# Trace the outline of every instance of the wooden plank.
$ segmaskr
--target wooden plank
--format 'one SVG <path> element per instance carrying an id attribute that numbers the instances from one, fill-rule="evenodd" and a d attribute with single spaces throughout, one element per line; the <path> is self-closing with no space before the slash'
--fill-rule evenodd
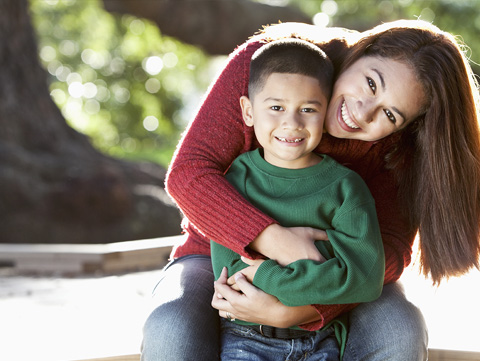
<path id="1" fill-rule="evenodd" d="M 429 361 L 480 361 L 480 352 L 474 352 L 454 350 L 433 349 L 429 349 L 429 353 L 428 357 Z"/>
<path id="2" fill-rule="evenodd" d="M 107 244 L 24 244 L 0 244 L 0 264 L 11 266 L 20 273 L 51 273 L 70 274 L 103 272 L 108 273 L 114 273 L 153 269 L 163 267 L 167 260 L 172 247 L 177 242 L 181 241 L 182 236 L 167 237 L 132 241 L 118 242 Z"/>
<path id="3" fill-rule="evenodd" d="M 480 353 L 463 351 L 451 350 L 433 349 L 429 349 L 429 361 L 480 361 Z M 97 358 L 85 360 L 75 360 L 78 361 L 140 361 L 140 354 L 135 354 L 133 355 L 125 355 L 115 356 L 103 358 Z"/>
<path id="4" fill-rule="evenodd" d="M 140 361 L 140 355 L 138 354 L 133 354 L 131 355 L 125 355 L 115 356 L 103 358 L 97 358 L 85 360 L 74 360 L 77 361 Z"/>

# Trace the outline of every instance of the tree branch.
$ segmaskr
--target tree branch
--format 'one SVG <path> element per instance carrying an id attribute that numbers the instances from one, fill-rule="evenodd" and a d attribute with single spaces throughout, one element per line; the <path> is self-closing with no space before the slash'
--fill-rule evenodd
<path id="1" fill-rule="evenodd" d="M 104 0 L 105 9 L 111 13 L 129 14 L 139 17 L 148 19 L 156 23 L 163 34 L 174 37 L 186 43 L 198 46 L 211 55 L 228 54 L 264 25 L 282 22 L 302 22 L 311 23 L 311 19 L 297 8 L 273 6 L 246 0 L 164 0 L 157 1 L 146 0 Z"/>

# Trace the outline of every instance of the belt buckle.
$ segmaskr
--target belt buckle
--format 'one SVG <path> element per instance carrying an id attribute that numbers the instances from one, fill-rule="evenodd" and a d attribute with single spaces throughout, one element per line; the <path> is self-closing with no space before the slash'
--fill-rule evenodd
<path id="1" fill-rule="evenodd" d="M 259 327 L 260 333 L 262 336 L 265 336 L 263 332 L 263 326 L 261 323 Z"/>

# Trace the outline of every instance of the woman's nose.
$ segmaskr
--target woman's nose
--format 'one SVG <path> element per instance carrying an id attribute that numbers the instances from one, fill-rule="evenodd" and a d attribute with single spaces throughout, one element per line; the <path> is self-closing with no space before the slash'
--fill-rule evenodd
<path id="1" fill-rule="evenodd" d="M 355 105 L 354 118 L 361 122 L 369 123 L 373 120 L 373 116 L 375 112 L 375 103 L 373 97 L 366 97 L 360 98 L 356 101 Z"/>

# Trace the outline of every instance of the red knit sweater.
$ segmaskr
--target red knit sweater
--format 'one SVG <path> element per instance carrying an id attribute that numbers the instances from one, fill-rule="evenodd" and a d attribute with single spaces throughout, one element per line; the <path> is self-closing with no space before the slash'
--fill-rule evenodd
<path id="1" fill-rule="evenodd" d="M 166 188 L 186 217 L 183 226 L 186 233 L 185 242 L 174 249 L 172 258 L 190 254 L 210 255 L 209 242 L 210 238 L 242 255 L 249 255 L 248 245 L 269 225 L 276 222 L 245 201 L 224 178 L 224 173 L 235 158 L 240 154 L 258 147 L 252 128 L 246 126 L 242 119 L 239 98 L 247 93 L 250 57 L 262 44 L 252 40 L 239 47 L 230 57 L 226 65 L 210 89 L 197 115 L 186 131 L 177 149 L 167 174 Z M 386 260 L 385 284 L 396 281 L 410 262 L 413 242 L 416 230 L 408 228 L 397 201 L 397 190 L 392 173 L 384 169 L 384 156 L 393 137 L 374 143 L 354 140 L 337 139 L 325 133 L 317 152 L 328 154 L 339 162 L 359 173 L 368 185 L 375 199 L 384 245 Z M 318 329 L 340 314 L 353 308 L 356 305 L 315 305 L 322 320 L 303 326 L 308 329 Z"/>

